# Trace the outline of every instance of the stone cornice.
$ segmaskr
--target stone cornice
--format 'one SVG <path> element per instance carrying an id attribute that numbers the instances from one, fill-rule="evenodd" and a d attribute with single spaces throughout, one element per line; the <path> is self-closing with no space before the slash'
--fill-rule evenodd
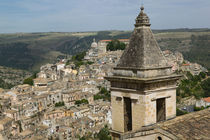
<path id="1" fill-rule="evenodd" d="M 123 82 L 138 83 L 150 83 L 161 82 L 170 81 L 177 80 L 181 77 L 183 76 L 181 75 L 172 75 L 168 76 L 157 77 L 149 78 L 144 78 L 128 77 L 113 76 L 107 77 L 103 77 L 107 80 L 111 82 L 114 81 Z"/>
<path id="2" fill-rule="evenodd" d="M 172 66 L 168 66 L 166 67 L 160 67 L 146 68 L 142 68 L 128 67 L 118 67 L 112 68 L 115 70 L 138 70 L 142 71 L 147 70 L 154 70 L 165 69 L 172 68 Z"/>

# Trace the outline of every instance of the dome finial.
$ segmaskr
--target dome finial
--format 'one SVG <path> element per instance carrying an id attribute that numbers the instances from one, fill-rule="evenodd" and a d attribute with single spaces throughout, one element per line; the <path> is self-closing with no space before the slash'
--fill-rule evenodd
<path id="1" fill-rule="evenodd" d="M 141 10 L 142 12 L 144 9 L 144 7 L 142 3 Z"/>
<path id="2" fill-rule="evenodd" d="M 136 17 L 136 22 L 135 27 L 146 26 L 150 26 L 151 24 L 149 22 L 149 18 L 145 12 L 144 14 L 144 7 L 142 4 L 141 9 L 141 11 L 137 18 Z"/>
<path id="3" fill-rule="evenodd" d="M 95 38 L 94 37 L 93 42 L 96 42 Z"/>
<path id="4" fill-rule="evenodd" d="M 141 8 L 140 8 L 142 12 L 144 9 L 144 7 L 143 0 L 141 2 Z"/>

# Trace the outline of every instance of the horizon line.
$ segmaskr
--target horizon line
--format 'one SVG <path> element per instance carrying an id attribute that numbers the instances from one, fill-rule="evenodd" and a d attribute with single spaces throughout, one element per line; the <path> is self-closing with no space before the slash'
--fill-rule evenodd
<path id="1" fill-rule="evenodd" d="M 81 33 L 96 32 L 111 31 L 120 31 L 129 32 L 134 30 L 120 30 L 114 29 L 112 30 L 97 30 L 93 31 L 95 30 L 91 31 L 45 31 L 41 32 L 43 31 L 27 32 L 7 32 L 9 33 L 5 32 L 0 32 L 0 34 L 23 34 L 38 33 Z M 206 30 L 210 30 L 210 28 L 206 27 L 208 28 L 178 28 L 162 29 L 150 29 L 156 31 L 161 30 L 159 31 L 174 30 L 203 30 L 201 29 Z"/>

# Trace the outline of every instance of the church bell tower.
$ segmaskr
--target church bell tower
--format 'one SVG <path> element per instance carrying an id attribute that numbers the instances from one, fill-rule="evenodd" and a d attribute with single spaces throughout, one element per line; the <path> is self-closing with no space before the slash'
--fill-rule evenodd
<path id="1" fill-rule="evenodd" d="M 105 77 L 111 84 L 111 95 L 112 117 L 112 132 L 113 138 L 117 135 L 122 134 L 129 131 L 136 131 L 144 127 L 152 125 L 158 122 L 163 121 L 174 118 L 176 115 L 176 82 L 181 77 L 173 73 L 171 67 L 167 62 L 159 46 L 158 45 L 150 28 L 150 22 L 148 16 L 144 12 L 144 7 L 141 7 L 141 11 L 136 20 L 135 28 L 131 37 L 130 42 L 128 48 L 126 48 L 113 72 L 113 76 Z"/>

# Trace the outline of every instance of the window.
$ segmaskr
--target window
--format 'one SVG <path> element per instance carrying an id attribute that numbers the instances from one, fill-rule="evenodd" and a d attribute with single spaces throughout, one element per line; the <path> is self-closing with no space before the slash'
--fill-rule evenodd
<path id="1" fill-rule="evenodd" d="M 162 139 L 159 135 L 157 139 L 158 140 L 162 140 Z"/>
<path id="2" fill-rule="evenodd" d="M 157 122 L 164 121 L 166 118 L 166 113 L 165 102 L 165 98 L 160 98 L 162 99 L 157 99 L 156 102 L 156 111 L 157 119 L 156 117 Z"/>
<path id="3" fill-rule="evenodd" d="M 132 129 L 132 110 L 131 99 L 126 97 L 124 97 L 124 119 L 125 129 L 124 127 L 125 131 L 131 131 Z"/>

